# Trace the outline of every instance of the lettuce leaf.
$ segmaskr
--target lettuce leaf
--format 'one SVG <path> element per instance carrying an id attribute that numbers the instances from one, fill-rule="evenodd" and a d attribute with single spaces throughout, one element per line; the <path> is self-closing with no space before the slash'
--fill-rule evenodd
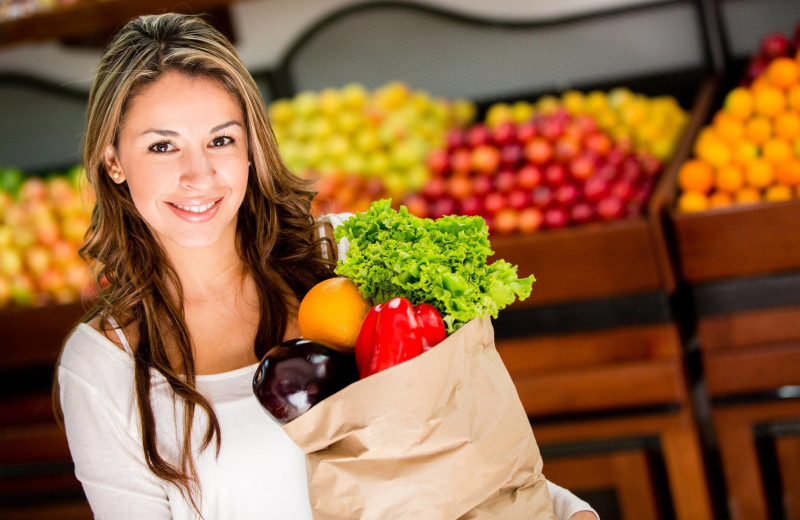
<path id="1" fill-rule="evenodd" d="M 335 229 L 336 241 L 346 238 L 349 242 L 349 249 L 345 259 L 340 259 L 334 272 L 355 282 L 363 296 L 377 305 L 397 296 L 407 297 L 414 305 L 425 302 L 434 305 L 442 315 L 449 334 L 474 318 L 490 315 L 496 319 L 499 310 L 512 303 L 517 296 L 522 301 L 530 295 L 534 276 L 518 279 L 516 267 L 501 259 L 487 265 L 487 258 L 493 254 L 488 238 L 488 229 L 483 219 L 475 216 L 446 216 L 435 220 L 419 218 L 410 214 L 404 205 L 397 212 L 390 207 L 390 200 L 375 201 L 366 212 L 357 213 Z"/>

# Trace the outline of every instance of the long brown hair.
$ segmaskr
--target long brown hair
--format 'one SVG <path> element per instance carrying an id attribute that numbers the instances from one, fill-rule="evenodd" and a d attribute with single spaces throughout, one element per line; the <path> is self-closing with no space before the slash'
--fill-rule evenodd
<path id="1" fill-rule="evenodd" d="M 246 195 L 238 213 L 236 248 L 259 290 L 260 320 L 253 348 L 257 358 L 283 339 L 290 308 L 275 275 L 287 284 L 298 300 L 318 281 L 332 276 L 333 262 L 322 256 L 321 246 L 333 247 L 314 231 L 315 222 L 310 213 L 310 202 L 314 194 L 307 182 L 294 175 L 281 161 L 258 88 L 228 40 L 203 20 L 193 16 L 166 14 L 138 17 L 121 29 L 105 49 L 92 86 L 87 109 L 83 159 L 86 174 L 97 197 L 86 242 L 79 252 L 91 264 L 97 281 L 106 280 L 85 320 L 100 316 L 100 329 L 108 327 L 107 315 L 115 317 L 123 328 L 131 327 L 138 332 L 138 343 L 134 347 L 135 383 L 144 455 L 151 472 L 176 486 L 197 510 L 199 488 L 192 453 L 191 430 L 197 406 L 207 415 L 208 425 L 199 448 L 206 449 L 214 442 L 219 453 L 221 429 L 211 404 L 196 390 L 191 338 L 184 319 L 181 283 L 166 256 L 134 205 L 126 184 L 111 182 L 102 157 L 107 146 L 115 144 L 128 102 L 139 90 L 168 71 L 214 79 L 235 96 L 245 113 L 251 167 Z M 153 369 L 163 375 L 182 404 L 184 428 L 180 461 L 168 461 L 159 453 L 153 409 L 150 398 L 150 376 Z M 167 354 L 167 343 L 179 352 L 177 367 Z M 60 418 L 57 385 L 54 389 L 54 404 Z M 177 301 L 169 295 L 171 286 L 177 288 Z"/>

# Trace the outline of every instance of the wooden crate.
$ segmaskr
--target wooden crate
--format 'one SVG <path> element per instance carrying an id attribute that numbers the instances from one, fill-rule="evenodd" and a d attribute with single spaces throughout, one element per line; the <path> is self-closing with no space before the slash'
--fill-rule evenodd
<path id="1" fill-rule="evenodd" d="M 693 284 L 732 278 L 757 276 L 800 269 L 800 200 L 735 206 L 694 213 L 681 213 L 676 211 L 675 204 L 679 194 L 677 179 L 680 166 L 690 158 L 693 143 L 703 126 L 708 124 L 721 103 L 726 91 L 721 88 L 723 78 L 717 78 L 714 90 L 704 97 L 696 115 L 706 114 L 701 124 L 689 128 L 690 146 L 680 148 L 665 173 L 660 195 L 667 202 L 661 207 L 666 211 L 673 237 L 678 275 L 681 279 Z"/>
<path id="2" fill-rule="evenodd" d="M 670 498 L 677 520 L 713 519 L 714 515 L 699 437 L 690 411 L 684 408 L 678 411 L 625 417 L 592 419 L 559 423 L 542 423 L 532 419 L 534 433 L 540 446 L 544 447 L 574 443 L 608 442 L 613 440 L 645 437 L 654 439 L 663 456 Z M 590 487 L 600 481 L 615 478 L 589 473 L 598 468 L 598 461 L 578 456 L 560 460 L 544 457 L 544 474 L 549 476 L 548 466 L 552 459 L 554 467 L 553 481 L 558 483 L 558 477 L 566 484 L 580 487 L 585 485 Z M 632 464 L 630 470 L 643 480 L 637 483 L 617 481 L 614 486 L 619 493 L 633 492 L 642 493 L 639 497 L 638 512 L 646 516 L 631 518 L 650 518 L 652 481 L 643 467 L 641 459 L 631 458 L 615 461 L 613 457 L 603 463 L 609 472 L 608 464 Z M 587 472 L 583 479 L 575 477 L 575 470 Z M 572 464 L 566 465 L 572 459 Z"/>
<path id="3" fill-rule="evenodd" d="M 693 214 L 673 214 L 676 243 L 683 277 L 690 282 L 695 283 L 728 278 L 743 277 L 788 271 L 800 270 L 800 199 L 776 203 L 764 203 L 751 206 L 739 206 Z"/>
<path id="4" fill-rule="evenodd" d="M 64 341 L 72 328 L 77 324 L 87 307 L 82 303 L 55 305 L 38 308 L 10 309 L 0 311 L 0 371 L 25 369 L 53 365 Z"/>
<path id="5" fill-rule="evenodd" d="M 757 448 L 755 426 L 782 421 L 797 421 L 800 417 L 800 399 L 789 399 L 778 401 L 715 407 L 712 414 L 717 433 L 721 460 L 728 494 L 728 507 L 732 520 L 766 520 L 779 514 L 769 509 L 762 468 Z M 800 436 L 779 437 L 776 441 L 777 462 L 784 494 L 783 506 L 786 518 L 797 518 L 800 511 L 796 495 L 790 494 L 800 488 L 799 475 L 800 459 Z"/>
<path id="6" fill-rule="evenodd" d="M 74 475 L 65 433 L 57 425 L 52 411 L 50 384 L 61 347 L 68 334 L 84 313 L 84 304 L 77 303 L 39 308 L 9 309 L 0 312 L 0 375 L 4 381 L 0 393 L 0 517 L 10 519 L 64 518 L 75 519 L 91 518 L 91 513 L 79 482 Z"/>
<path id="7" fill-rule="evenodd" d="M 675 163 L 688 153 L 697 130 L 706 119 L 718 82 L 715 78 L 707 78 L 701 82 L 691 110 L 689 122 L 672 161 L 668 163 L 654 190 L 645 215 L 607 223 L 599 223 L 556 230 L 546 230 L 528 235 L 498 236 L 491 237 L 491 242 L 496 258 L 502 258 L 518 266 L 520 275 L 534 274 L 537 278 L 534 297 L 514 305 L 523 306 L 606 298 L 614 296 L 657 291 L 672 292 L 676 284 L 672 263 L 661 219 L 670 201 L 669 184 L 674 183 L 671 172 L 676 169 Z"/>

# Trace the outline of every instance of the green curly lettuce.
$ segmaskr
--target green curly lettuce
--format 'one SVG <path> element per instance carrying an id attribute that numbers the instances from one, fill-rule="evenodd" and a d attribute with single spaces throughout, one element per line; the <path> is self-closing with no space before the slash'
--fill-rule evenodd
<path id="1" fill-rule="evenodd" d="M 534 276 L 518 279 L 516 267 L 501 259 L 487 265 L 487 258 L 493 254 L 488 238 L 488 229 L 483 219 L 475 216 L 447 216 L 434 220 L 415 217 L 402 205 L 398 212 L 391 208 L 389 199 L 373 202 L 368 210 L 351 217 L 335 229 L 335 238 L 339 241 L 345 238 L 349 241 L 349 248 L 345 259 L 340 259 L 335 270 L 337 274 L 351 279 L 358 287 L 363 297 L 372 301 L 376 305 L 398 296 L 406 297 L 415 305 L 425 302 L 434 305 L 443 316 L 449 334 L 474 318 L 490 315 L 496 319 L 499 310 L 512 303 L 517 296 L 522 301 L 530 295 Z"/>

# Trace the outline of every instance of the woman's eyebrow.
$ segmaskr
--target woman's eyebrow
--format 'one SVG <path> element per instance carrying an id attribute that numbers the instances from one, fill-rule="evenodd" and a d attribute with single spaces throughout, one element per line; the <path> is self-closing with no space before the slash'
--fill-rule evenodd
<path id="1" fill-rule="evenodd" d="M 230 126 L 234 125 L 238 126 L 242 129 L 242 124 L 235 120 L 232 120 L 225 123 L 218 125 L 211 129 L 210 133 L 215 133 L 220 131 Z"/>
<path id="2" fill-rule="evenodd" d="M 166 137 L 175 137 L 180 136 L 178 132 L 172 130 L 160 129 L 149 129 L 141 133 L 140 135 L 144 135 L 150 133 L 154 133 Z"/>
<path id="3" fill-rule="evenodd" d="M 141 135 L 152 133 L 165 137 L 177 137 L 180 135 L 177 131 L 165 129 L 156 129 L 152 128 L 144 131 Z M 220 131 L 230 126 L 235 125 L 243 128 L 242 124 L 236 120 L 232 120 L 216 126 L 211 129 L 210 133 L 215 133 Z"/>

